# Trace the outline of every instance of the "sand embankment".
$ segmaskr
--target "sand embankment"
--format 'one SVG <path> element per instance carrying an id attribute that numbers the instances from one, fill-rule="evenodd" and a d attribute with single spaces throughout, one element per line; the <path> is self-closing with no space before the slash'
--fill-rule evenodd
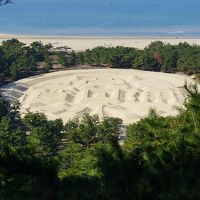
<path id="1" fill-rule="evenodd" d="M 45 44 L 49 43 L 53 44 L 54 47 L 67 46 L 71 48 L 76 51 L 84 51 L 84 50 L 93 48 L 98 46 L 113 47 L 118 46 L 133 47 L 137 48 L 142 49 L 149 45 L 151 42 L 156 41 L 161 41 L 165 43 L 169 43 L 174 45 L 179 43 L 182 42 L 186 42 L 190 44 L 195 44 L 200 45 L 200 38 L 164 38 L 166 37 L 161 38 L 145 37 L 146 38 L 132 37 L 114 37 L 82 36 L 65 36 L 67 37 L 61 36 L 40 36 L 22 35 L 18 35 L 0 34 L 0 42 L 7 39 L 16 38 L 20 40 L 22 42 L 28 45 L 33 42 L 36 41 L 40 41 Z"/>
<path id="2" fill-rule="evenodd" d="M 26 78 L 5 86 L 0 89 L 2 93 L 8 100 L 13 101 L 19 100 L 21 102 L 22 108 L 21 112 L 24 113 L 26 109 L 30 108 L 31 111 L 38 111 L 43 112 L 51 119 L 62 118 L 65 122 L 74 117 L 81 117 L 84 113 L 97 114 L 101 117 L 105 117 L 109 116 L 122 118 L 125 124 L 134 122 L 147 115 L 150 108 L 155 108 L 159 114 L 163 116 L 174 115 L 178 113 L 177 108 L 182 106 L 185 100 L 186 94 L 182 86 L 184 85 L 185 81 L 192 81 L 189 77 L 183 75 L 160 73 L 135 70 L 111 69 L 96 69 L 94 70 L 73 70 L 58 72 L 32 77 Z"/>

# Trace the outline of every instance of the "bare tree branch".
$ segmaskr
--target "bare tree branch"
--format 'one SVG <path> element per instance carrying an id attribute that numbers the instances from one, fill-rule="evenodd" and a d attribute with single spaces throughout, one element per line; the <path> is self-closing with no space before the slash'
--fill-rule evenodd
<path id="1" fill-rule="evenodd" d="M 7 4 L 12 3 L 12 0 L 0 0 L 0 6 L 6 5 Z"/>

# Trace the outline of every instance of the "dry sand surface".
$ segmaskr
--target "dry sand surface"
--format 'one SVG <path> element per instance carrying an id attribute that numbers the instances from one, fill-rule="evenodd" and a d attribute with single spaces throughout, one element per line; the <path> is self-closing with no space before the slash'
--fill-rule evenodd
<path id="1" fill-rule="evenodd" d="M 43 112 L 51 119 L 62 118 L 65 122 L 74 117 L 81 117 L 84 113 L 97 114 L 101 117 L 105 117 L 109 116 L 122 118 L 125 124 L 134 122 L 147 115 L 150 108 L 155 108 L 160 115 L 165 116 L 178 114 L 177 108 L 182 106 L 186 96 L 183 86 L 186 80 L 190 82 L 190 78 L 183 75 L 151 72 L 135 70 L 109 69 L 97 69 L 93 70 L 73 70 L 58 72 L 32 77 L 26 78 L 5 86 L 0 90 L 5 97 L 11 101 L 21 100 L 22 108 L 22 114 L 28 107 L 32 111 L 38 111 Z"/>
<path id="2" fill-rule="evenodd" d="M 176 44 L 180 43 L 181 42 L 186 42 L 190 44 L 195 44 L 200 45 L 200 38 L 168 38 L 148 38 L 126 37 L 107 37 L 81 36 L 83 37 L 77 36 L 65 36 L 67 37 L 61 36 L 46 36 L 16 35 L 0 34 L 0 43 L 4 40 L 13 38 L 17 38 L 18 39 L 22 42 L 28 45 L 33 42 L 36 41 L 40 41 L 45 44 L 50 43 L 55 47 L 66 46 L 70 47 L 71 48 L 76 51 L 84 51 L 84 50 L 93 48 L 98 46 L 113 47 L 118 46 L 133 47 L 137 48 L 142 49 L 149 45 L 151 42 L 156 41 L 161 41 L 165 43 Z"/>

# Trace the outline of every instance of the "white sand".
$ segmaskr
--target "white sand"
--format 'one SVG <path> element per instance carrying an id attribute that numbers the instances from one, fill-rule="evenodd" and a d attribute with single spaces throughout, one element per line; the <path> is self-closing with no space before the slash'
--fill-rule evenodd
<path id="1" fill-rule="evenodd" d="M 135 70 L 109 69 L 97 69 L 93 70 L 76 70 L 57 72 L 34 77 L 23 79 L 3 87 L 0 90 L 5 97 L 11 101 L 21 100 L 22 108 L 21 112 L 24 113 L 26 109 L 30 108 L 31 111 L 38 111 L 43 112 L 51 119 L 62 118 L 65 122 L 76 116 L 81 117 L 84 113 L 97 114 L 101 117 L 105 117 L 109 116 L 122 118 L 125 124 L 134 122 L 147 115 L 150 108 L 155 108 L 159 114 L 163 116 L 174 115 L 178 113 L 177 108 L 182 106 L 186 96 L 184 89 L 182 87 L 186 81 L 191 82 L 190 78 L 183 75 L 160 73 Z"/>
<path id="2" fill-rule="evenodd" d="M 77 36 L 65 36 L 67 37 L 61 36 L 63 37 L 55 36 L 46 36 L 16 35 L 0 34 L 0 43 L 4 40 L 13 38 L 17 38 L 18 39 L 22 42 L 28 45 L 33 42 L 36 41 L 40 41 L 45 44 L 50 43 L 55 47 L 66 46 L 67 46 L 71 48 L 76 51 L 84 51 L 84 50 L 93 48 L 98 46 L 113 47 L 118 46 L 133 47 L 137 48 L 142 49 L 149 45 L 151 42 L 156 41 L 161 41 L 165 43 L 169 43 L 174 45 L 179 43 L 182 42 L 186 42 L 190 44 L 195 44 L 200 45 L 200 38 L 168 38 L 148 38 L 126 37 L 101 37 L 87 36 L 83 37 Z"/>

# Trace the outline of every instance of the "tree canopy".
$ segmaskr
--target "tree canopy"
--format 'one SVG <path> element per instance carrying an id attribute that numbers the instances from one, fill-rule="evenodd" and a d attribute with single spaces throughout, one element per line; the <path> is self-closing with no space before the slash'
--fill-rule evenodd
<path id="1" fill-rule="evenodd" d="M 177 72 L 182 72 L 188 74 L 200 74 L 200 63 L 199 59 L 200 55 L 200 47 L 196 45 L 190 45 L 186 43 L 181 43 L 177 45 L 166 44 L 160 41 L 155 41 L 148 46 L 142 50 L 134 48 L 118 46 L 119 47 L 97 47 L 93 49 L 87 50 L 83 52 L 79 52 L 77 55 L 77 61 L 81 64 L 85 64 L 118 68 L 130 68 L 144 70 L 162 72 L 172 73 Z"/>
<path id="2" fill-rule="evenodd" d="M 170 73 L 181 72 L 188 74 L 194 74 L 199 78 L 200 70 L 200 47 L 196 45 L 190 45 L 186 43 L 181 43 L 177 45 L 165 44 L 159 41 L 153 42 L 149 46 L 142 50 L 134 48 L 117 46 L 119 47 L 97 47 L 93 49 L 82 52 L 77 52 L 67 47 L 54 48 L 51 44 L 43 44 L 39 41 L 32 43 L 28 46 L 16 39 L 3 41 L 0 47 L 0 84 L 1 84 L 8 80 L 15 80 L 32 75 L 62 68 L 63 69 L 77 65 L 87 65 L 101 67 L 126 68 Z"/>

